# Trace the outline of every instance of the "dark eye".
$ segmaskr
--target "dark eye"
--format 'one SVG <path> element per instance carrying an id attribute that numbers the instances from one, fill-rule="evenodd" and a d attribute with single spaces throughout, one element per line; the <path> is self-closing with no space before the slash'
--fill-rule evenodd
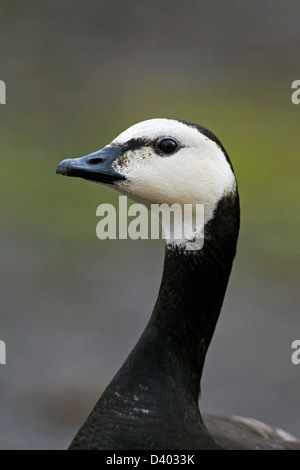
<path id="1" fill-rule="evenodd" d="M 162 139 L 157 146 L 159 150 L 160 150 L 165 153 L 169 154 L 173 152 L 177 149 L 178 145 L 176 141 L 172 139 Z"/>

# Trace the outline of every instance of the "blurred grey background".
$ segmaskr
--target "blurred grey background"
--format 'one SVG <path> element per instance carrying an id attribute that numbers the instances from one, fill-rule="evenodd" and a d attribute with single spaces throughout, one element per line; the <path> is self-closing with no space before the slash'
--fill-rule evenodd
<path id="1" fill-rule="evenodd" d="M 295 0 L 229 1 L 163 0 L 123 2 L 119 0 L 28 1 L 2 0 L 0 22 L 0 77 L 7 85 L 7 105 L 0 105 L 1 141 L 0 196 L 1 204 L 0 339 L 6 341 L 8 365 L 0 366 L 0 449 L 65 449 L 104 389 L 136 342 L 151 313 L 159 287 L 164 251 L 163 242 L 143 241 L 99 241 L 96 237 L 96 207 L 103 202 L 117 202 L 118 195 L 109 189 L 78 180 L 68 180 L 55 175 L 56 164 L 64 158 L 84 155 L 102 147 L 123 130 L 136 122 L 153 117 L 172 117 L 192 121 L 210 128 L 221 139 L 233 162 L 241 193 L 242 225 L 237 256 L 222 313 L 208 354 L 202 383 L 201 412 L 247 416 L 265 421 L 300 436 L 300 367 L 291 363 L 291 342 L 300 338 L 299 299 L 299 130 L 300 108 L 291 103 L 291 82 L 299 78 L 300 4 Z"/>

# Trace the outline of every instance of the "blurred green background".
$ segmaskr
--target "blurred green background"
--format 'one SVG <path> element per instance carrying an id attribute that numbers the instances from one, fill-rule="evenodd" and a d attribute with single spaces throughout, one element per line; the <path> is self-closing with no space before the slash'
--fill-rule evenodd
<path id="1" fill-rule="evenodd" d="M 0 339 L 7 343 L 7 366 L 0 366 L 0 448 L 66 448 L 101 393 L 135 343 L 151 312 L 158 291 L 163 261 L 163 242 L 143 241 L 99 241 L 96 237 L 96 207 L 103 202 L 118 202 L 118 195 L 113 190 L 79 180 L 58 177 L 55 173 L 57 163 L 65 158 L 85 155 L 100 148 L 133 123 L 155 117 L 170 117 L 196 122 L 210 129 L 218 136 L 230 155 L 239 184 L 242 214 L 242 223 L 237 257 L 222 314 L 209 352 L 202 384 L 201 411 L 214 413 L 238 414 L 268 421 L 300 436 L 299 396 L 300 390 L 300 368 L 291 363 L 291 342 L 300 337 L 299 324 L 299 141 L 300 106 L 291 103 L 292 81 L 299 79 L 300 5 L 297 1 L 226 1 L 166 0 L 147 2 L 111 0 L 33 1 L 2 0 L 0 23 L 0 79 L 6 82 L 8 104 L 0 106 L 1 146 L 0 194 L 1 200 L 1 265 L 0 278 L 1 300 Z"/>

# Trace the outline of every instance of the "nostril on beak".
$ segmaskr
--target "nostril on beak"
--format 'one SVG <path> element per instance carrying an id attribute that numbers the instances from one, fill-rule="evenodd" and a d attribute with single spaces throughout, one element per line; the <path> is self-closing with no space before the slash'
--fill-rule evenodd
<path id="1" fill-rule="evenodd" d="M 91 165 L 95 165 L 100 164 L 103 160 L 103 158 L 92 158 L 88 160 L 88 163 Z"/>

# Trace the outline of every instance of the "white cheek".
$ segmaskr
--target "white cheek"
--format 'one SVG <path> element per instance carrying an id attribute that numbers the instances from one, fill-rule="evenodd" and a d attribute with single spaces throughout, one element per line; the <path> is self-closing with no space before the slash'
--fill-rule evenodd
<path id="1" fill-rule="evenodd" d="M 235 179 L 232 171 L 223 153 L 214 142 L 209 141 L 205 143 L 205 149 L 183 148 L 172 156 L 161 157 L 151 149 L 146 148 L 141 151 L 130 152 L 124 160 L 114 165 L 115 169 L 126 176 L 128 180 L 117 183 L 120 191 L 137 201 L 145 204 L 149 207 L 153 204 L 166 204 L 171 205 L 175 203 L 184 204 L 205 204 L 205 221 L 210 219 L 218 201 L 223 195 L 235 191 Z"/>
<path id="2" fill-rule="evenodd" d="M 223 152 L 219 146 L 196 128 L 174 120 L 154 119 L 136 124 L 118 136 L 111 144 L 122 146 L 132 139 L 143 139 L 151 142 L 163 137 L 172 137 L 185 146 L 172 155 L 166 156 L 158 155 L 152 147 L 148 146 L 127 152 L 119 157 L 113 164 L 114 169 L 125 176 L 126 180 L 115 183 L 119 191 L 139 203 L 145 204 L 151 210 L 151 204 L 166 204 L 170 207 L 174 204 L 180 204 L 179 212 L 184 213 L 183 204 L 199 204 L 204 204 L 204 224 L 212 218 L 218 202 L 224 195 L 236 192 L 236 181 L 232 170 Z M 192 240 L 195 234 L 193 230 L 190 237 L 185 235 L 187 240 Z M 194 212 L 190 217 L 194 224 L 195 217 Z M 178 222 L 176 226 L 182 227 L 182 222 Z"/>

